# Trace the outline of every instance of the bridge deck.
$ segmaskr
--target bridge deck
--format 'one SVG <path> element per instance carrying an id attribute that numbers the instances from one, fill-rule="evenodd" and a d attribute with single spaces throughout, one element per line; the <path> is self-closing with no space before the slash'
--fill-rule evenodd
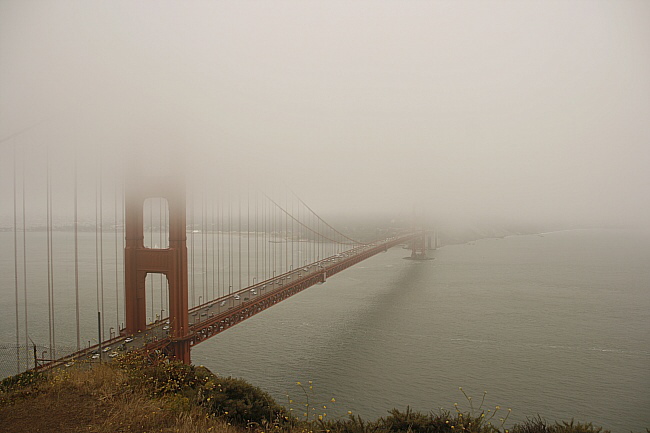
<path id="1" fill-rule="evenodd" d="M 396 245 L 409 241 L 419 235 L 411 233 L 406 235 L 393 237 L 377 242 L 356 247 L 343 253 L 337 254 L 253 285 L 195 307 L 189 310 L 190 334 L 185 338 L 190 340 L 190 345 L 195 345 L 290 297 L 316 284 L 325 282 L 327 278 Z M 120 351 L 143 350 L 163 350 L 172 341 L 169 335 L 170 325 L 165 318 L 149 325 L 145 331 L 130 336 L 121 335 L 102 343 L 40 366 L 40 370 L 62 365 L 69 366 L 78 361 L 106 360 L 117 355 Z"/>

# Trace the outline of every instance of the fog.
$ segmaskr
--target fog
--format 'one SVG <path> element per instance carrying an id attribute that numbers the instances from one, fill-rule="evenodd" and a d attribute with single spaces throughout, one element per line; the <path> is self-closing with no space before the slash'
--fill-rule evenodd
<path id="1" fill-rule="evenodd" d="M 323 215 L 410 213 L 414 205 L 425 209 L 432 219 L 443 221 L 499 220 L 562 225 L 645 225 L 650 219 L 650 3 L 643 1 L 389 1 L 247 2 L 17 1 L 0 1 L 0 130 L 2 158 L 2 217 L 11 214 L 11 149 L 46 144 L 61 158 L 69 157 L 73 143 L 91 168 L 99 150 L 118 167 L 135 166 L 156 172 L 166 160 L 178 166 L 159 171 L 184 171 L 221 185 L 272 183 L 290 188 Z"/>

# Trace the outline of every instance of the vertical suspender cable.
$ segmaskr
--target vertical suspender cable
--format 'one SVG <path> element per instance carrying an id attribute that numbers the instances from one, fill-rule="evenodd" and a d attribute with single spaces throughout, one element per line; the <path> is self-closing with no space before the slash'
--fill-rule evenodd
<path id="1" fill-rule="evenodd" d="M 222 295 L 225 295 L 225 253 L 223 233 L 224 229 L 224 209 L 223 194 L 220 194 L 218 201 L 219 205 L 218 210 L 218 235 L 219 269 L 221 280 L 220 287 L 221 285 Z"/>
<path id="2" fill-rule="evenodd" d="M 299 204 L 296 210 L 295 209 L 296 214 L 296 218 L 298 223 L 296 239 L 298 243 L 297 245 L 298 253 L 298 262 L 297 266 L 302 267 L 304 263 L 303 254 L 303 248 L 304 246 L 302 241 L 303 239 L 300 215 L 300 207 Z"/>
<path id="3" fill-rule="evenodd" d="M 154 243 L 153 228 L 153 199 L 149 198 L 149 230 L 149 247 L 152 248 L 156 245 Z M 144 278 L 148 278 L 150 282 L 151 294 L 151 302 L 150 319 L 153 320 L 154 316 L 154 280 L 153 275 L 146 274 L 148 275 Z"/>
<path id="4" fill-rule="evenodd" d="M 195 287 L 194 258 L 194 191 L 192 188 L 192 192 L 190 195 L 190 228 L 191 232 L 190 236 L 191 242 L 191 254 L 190 258 L 191 264 L 191 297 L 192 299 L 191 306 L 194 306 L 195 298 Z"/>
<path id="5" fill-rule="evenodd" d="M 211 199 L 211 214 L 210 218 L 211 224 L 210 223 L 211 231 L 210 229 L 211 235 L 212 259 L 212 294 L 211 298 L 215 300 L 215 277 L 217 269 L 215 265 L 215 231 L 214 214 L 215 210 L 214 203 L 214 199 Z"/>
<path id="6" fill-rule="evenodd" d="M 104 338 L 105 319 L 104 306 L 104 273 L 103 250 L 103 176 L 102 155 L 101 148 L 100 146 L 99 171 L 99 241 L 100 239 L 99 245 L 100 257 L 99 261 L 100 267 L 100 277 L 101 309 L 99 310 L 101 313 L 101 323 L 99 336 L 103 342 Z"/>
<path id="7" fill-rule="evenodd" d="M 268 221 L 266 215 L 266 200 L 262 200 L 262 217 L 263 233 L 262 242 L 263 264 L 263 276 L 264 280 L 268 279 L 267 266 L 267 225 Z"/>
<path id="8" fill-rule="evenodd" d="M 282 269 L 282 273 L 286 272 L 289 268 L 288 261 L 288 215 L 286 212 L 283 216 L 281 213 L 282 218 L 284 238 L 283 246 L 284 248 L 284 266 Z M 286 195 L 284 205 L 286 209 Z"/>
<path id="9" fill-rule="evenodd" d="M 207 260 L 206 247 L 207 243 L 206 234 L 206 228 L 205 224 L 206 220 L 205 215 L 205 189 L 202 189 L 201 192 L 201 270 L 202 292 L 203 303 L 207 300 L 206 298 L 207 294 L 206 287 L 207 281 L 206 277 L 207 265 Z"/>
<path id="10" fill-rule="evenodd" d="M 247 286 L 251 286 L 250 269 L 250 251 L 251 253 L 250 246 L 250 186 L 247 189 L 247 273 L 248 277 L 247 282 Z"/>
<path id="11" fill-rule="evenodd" d="M 121 238 L 122 242 L 121 250 L 125 252 L 125 241 L 126 241 L 125 237 L 126 207 L 126 183 L 127 182 L 123 181 L 121 191 L 122 195 L 121 196 L 121 201 L 122 231 L 123 229 Z M 126 302 L 123 302 L 122 305 L 123 306 L 122 317 L 126 317 Z M 120 323 L 120 330 L 123 328 Z"/>
<path id="12" fill-rule="evenodd" d="M 207 215 L 208 209 L 206 199 L 205 190 L 204 188 L 202 196 L 202 200 L 203 216 L 202 214 L 203 238 L 205 239 L 204 254 L 203 252 L 204 262 L 203 272 L 205 281 L 204 284 L 204 297 L 203 301 L 207 303 L 208 297 L 208 290 L 209 286 L 208 275 L 209 268 L 208 255 L 209 242 L 208 233 L 208 219 Z"/>
<path id="13" fill-rule="evenodd" d="M 28 316 L 27 277 L 27 262 L 26 229 L 26 218 L 25 169 L 25 156 L 23 152 L 21 175 L 22 177 L 21 181 L 22 191 L 22 222 L 23 266 L 23 290 L 24 312 L 25 343 L 26 359 L 29 357 L 29 339 Z"/>
<path id="14" fill-rule="evenodd" d="M 119 285 L 118 278 L 119 280 L 118 263 L 118 244 L 119 240 L 118 231 L 118 182 L 116 179 L 114 187 L 114 235 L 115 257 L 115 306 L 116 318 L 115 329 L 117 330 L 117 334 L 119 334 Z"/>
<path id="15" fill-rule="evenodd" d="M 273 211 L 269 203 L 268 206 L 268 215 L 269 220 L 268 225 L 269 226 L 268 233 L 269 234 L 268 239 L 268 249 L 269 271 L 269 278 L 272 278 L 274 275 L 275 256 L 273 248 L 275 246 L 272 242 L 273 238 L 272 237 L 274 230 L 274 224 Z"/>
<path id="16" fill-rule="evenodd" d="M 170 235 L 169 212 L 169 203 L 167 203 L 167 206 L 163 214 L 165 231 L 164 232 L 164 236 L 166 236 L 165 243 L 166 248 L 170 248 L 169 233 Z M 165 288 L 164 292 L 165 296 L 165 301 L 163 307 L 169 316 L 169 282 L 166 275 L 164 279 Z"/>
<path id="17" fill-rule="evenodd" d="M 52 187 L 52 183 L 50 180 L 49 191 L 49 211 L 50 219 L 48 224 L 50 232 L 50 254 L 51 280 L 52 302 L 51 309 L 52 307 L 52 329 L 53 355 L 53 359 L 56 359 L 56 338 L 55 315 L 55 305 L 54 282 L 54 265 L 53 242 L 53 206 Z"/>
<path id="18" fill-rule="evenodd" d="M 268 203 L 269 225 L 268 247 L 269 253 L 269 278 L 272 278 L 274 275 L 275 258 L 274 249 L 274 243 L 272 243 L 273 238 L 272 237 L 274 230 L 275 230 L 274 225 L 273 209 L 271 207 Z"/>
<path id="19" fill-rule="evenodd" d="M 263 269 L 262 276 L 263 280 L 267 280 L 267 273 L 266 268 L 267 270 L 266 247 L 266 241 L 267 221 L 265 207 L 265 200 L 262 200 L 261 204 L 262 210 L 261 208 L 262 220 L 262 237 L 261 241 L 262 253 L 262 261 Z"/>
<path id="20" fill-rule="evenodd" d="M 95 178 L 95 250 L 96 284 L 96 310 L 99 314 L 101 310 L 100 303 L 100 288 L 99 271 L 100 267 L 99 262 L 99 231 L 98 233 L 99 223 L 98 209 L 99 205 L 98 180 L 99 179 Z"/>
<path id="21" fill-rule="evenodd" d="M 78 173 L 77 150 L 77 146 L 75 143 L 74 150 L 74 180 L 73 195 L 74 209 L 73 216 L 74 220 L 73 224 L 74 234 L 74 258 L 75 280 L 75 308 L 76 330 L 76 346 L 77 350 L 81 350 L 80 323 L 80 311 L 79 288 L 79 272 L 78 249 Z"/>
<path id="22" fill-rule="evenodd" d="M 277 272 L 278 268 L 278 260 L 282 256 L 277 252 L 278 242 L 278 234 L 280 231 L 278 227 L 278 222 L 280 218 L 277 208 L 273 208 L 273 232 L 275 233 L 273 239 L 273 253 L 274 257 L 273 264 L 273 269 L 274 277 Z"/>
<path id="23" fill-rule="evenodd" d="M 294 225 L 294 221 L 292 218 L 291 223 L 291 266 L 294 270 L 296 268 L 295 259 L 295 246 Z M 295 212 L 294 205 L 294 201 L 292 197 L 291 208 L 291 213 L 293 216 Z"/>
<path id="24" fill-rule="evenodd" d="M 20 340 L 19 317 L 18 281 L 18 266 L 17 227 L 17 196 L 16 173 L 16 146 L 14 142 L 13 149 L 13 221 L 14 243 L 14 265 L 15 299 L 15 327 L 16 349 L 16 361 L 17 363 L 16 374 L 20 373 L 21 369 L 20 364 Z"/>
<path id="25" fill-rule="evenodd" d="M 221 226 L 222 204 L 220 200 L 220 194 L 214 199 L 217 203 L 217 249 L 217 282 L 218 288 L 217 292 L 220 293 L 219 298 L 223 293 L 223 275 L 221 262 L 222 256 L 222 239 L 221 232 L 222 228 Z M 218 289 L 221 288 L 221 291 Z"/>
<path id="26" fill-rule="evenodd" d="M 229 277 L 228 281 L 229 285 L 229 293 L 232 293 L 233 281 L 232 282 L 233 276 L 233 269 L 232 262 L 233 258 L 232 249 L 232 198 L 230 192 L 228 195 L 228 229 L 229 235 L 228 242 L 229 246 L 228 250 L 229 254 Z"/>
<path id="27" fill-rule="evenodd" d="M 242 224 L 241 216 L 242 212 L 241 211 L 241 194 L 238 194 L 238 254 L 239 258 L 238 263 L 238 273 L 239 273 L 238 277 L 239 289 L 242 290 L 242 231 L 241 222 Z"/>
<path id="28" fill-rule="evenodd" d="M 270 246 L 272 246 L 271 255 L 271 261 L 272 265 L 271 266 L 272 276 L 275 277 L 276 271 L 277 259 L 276 250 L 276 246 L 275 240 L 277 236 L 276 217 L 275 209 L 269 206 L 269 210 L 271 221 L 270 242 Z"/>
<path id="29" fill-rule="evenodd" d="M 284 217 L 278 209 L 278 222 L 279 232 L 281 237 L 278 241 L 278 247 L 280 247 L 280 266 L 277 271 L 282 274 L 287 264 L 282 262 L 283 257 L 286 259 L 281 249 L 287 245 L 284 239 L 284 232 L 283 227 L 284 221 Z M 278 202 L 280 199 L 278 196 Z M 286 247 L 285 249 L 286 252 Z"/>
<path id="30" fill-rule="evenodd" d="M 159 217 L 158 221 L 159 227 L 159 248 L 162 249 L 166 248 L 166 247 L 163 241 L 163 232 L 164 228 L 163 221 L 163 207 L 164 199 L 160 198 L 159 201 Z M 163 308 L 164 292 L 163 294 L 164 286 L 164 279 L 165 277 L 163 273 L 159 273 L 160 287 L 160 319 L 163 319 Z"/>
<path id="31" fill-rule="evenodd" d="M 314 261 L 314 262 L 318 260 L 318 243 L 317 245 L 318 239 L 317 230 L 314 231 L 313 244 L 313 257 L 312 261 Z M 313 220 L 314 222 L 313 214 L 311 211 L 309 215 L 310 219 L 310 226 L 314 227 L 313 226 Z"/>
<path id="32" fill-rule="evenodd" d="M 266 212 L 268 216 L 264 217 L 267 219 L 267 238 L 265 242 L 265 247 L 267 250 L 268 274 L 268 279 L 272 278 L 273 258 L 272 250 L 271 249 L 272 245 L 271 240 L 272 240 L 271 236 L 273 231 L 273 224 L 272 211 L 270 205 L 267 200 L 267 208 Z"/>
<path id="33" fill-rule="evenodd" d="M 54 348 L 53 327 L 52 306 L 53 302 L 52 295 L 52 277 L 51 234 L 51 188 L 50 183 L 51 179 L 49 153 L 49 145 L 46 149 L 46 228 L 47 250 L 47 273 L 48 281 L 47 285 L 48 295 L 48 319 L 49 341 L 49 353 L 51 358 L 54 359 L 55 353 Z"/>
<path id="34" fill-rule="evenodd" d="M 277 208 L 275 209 L 276 215 L 276 232 L 277 234 L 275 240 L 275 246 L 279 263 L 275 268 L 280 275 L 282 273 L 283 265 L 283 254 L 282 250 L 283 244 L 282 237 L 283 217 Z"/>
<path id="35" fill-rule="evenodd" d="M 267 278 L 272 278 L 273 258 L 272 250 L 271 249 L 272 245 L 271 240 L 271 235 L 273 231 L 273 227 L 272 225 L 273 221 L 272 214 L 272 210 L 270 204 L 267 200 L 266 206 L 267 204 L 267 214 L 268 212 L 267 221 L 267 239 L 265 242 L 265 248 L 267 248 L 268 273 Z"/>
<path id="36" fill-rule="evenodd" d="M 199 299 L 205 302 L 206 300 L 206 285 L 207 281 L 206 276 L 206 257 L 205 250 L 207 243 L 205 228 L 205 205 L 204 188 L 201 191 L 201 224 L 200 222 L 201 232 L 201 295 Z"/>
<path id="37" fill-rule="evenodd" d="M 259 224 L 258 215 L 258 209 L 259 201 L 258 192 L 256 188 L 255 193 L 255 275 L 258 280 L 260 279 L 259 270 L 259 254 L 258 247 L 259 237 L 259 233 L 258 222 Z"/>
<path id="38" fill-rule="evenodd" d="M 285 272 L 289 270 L 288 253 L 289 248 L 288 247 L 289 238 L 288 237 L 288 213 L 285 213 L 284 223 L 285 243 Z M 285 208 L 287 208 L 287 198 L 285 193 Z"/>

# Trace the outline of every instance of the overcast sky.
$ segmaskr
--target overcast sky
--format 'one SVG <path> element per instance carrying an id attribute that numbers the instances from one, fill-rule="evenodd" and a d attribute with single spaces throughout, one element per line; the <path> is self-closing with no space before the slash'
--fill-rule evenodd
<path id="1" fill-rule="evenodd" d="M 144 155 L 185 160 L 194 172 L 219 172 L 221 182 L 271 181 L 289 186 L 320 213 L 404 210 L 421 202 L 436 219 L 506 218 L 519 221 L 544 221 L 593 224 L 650 222 L 650 1 L 266 1 L 0 1 L 0 138 L 36 124 L 40 126 L 0 145 L 7 156 L 12 145 L 27 146 L 39 140 L 103 148 L 104 155 L 126 155 L 125 147 L 144 149 Z M 9 209 L 7 157 L 2 156 L 2 208 Z"/>

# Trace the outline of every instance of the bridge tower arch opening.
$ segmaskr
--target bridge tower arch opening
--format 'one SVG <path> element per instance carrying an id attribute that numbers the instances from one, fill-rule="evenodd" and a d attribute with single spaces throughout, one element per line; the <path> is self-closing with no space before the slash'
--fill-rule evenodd
<path id="1" fill-rule="evenodd" d="M 166 273 L 161 272 L 147 272 L 145 283 L 146 291 L 147 315 L 147 323 L 158 322 L 168 316 L 169 306 L 169 284 Z"/>
<path id="2" fill-rule="evenodd" d="M 147 329 L 146 283 L 148 274 L 164 274 L 167 278 L 171 345 L 170 349 L 174 357 L 186 363 L 190 363 L 190 337 L 188 319 L 188 279 L 186 235 L 186 194 L 184 181 L 175 176 L 151 177 L 134 176 L 127 183 L 125 194 L 125 306 L 126 312 L 124 333 L 136 334 Z M 168 243 L 165 248 L 146 248 L 145 243 L 145 201 L 154 198 L 167 200 L 168 218 Z"/>

